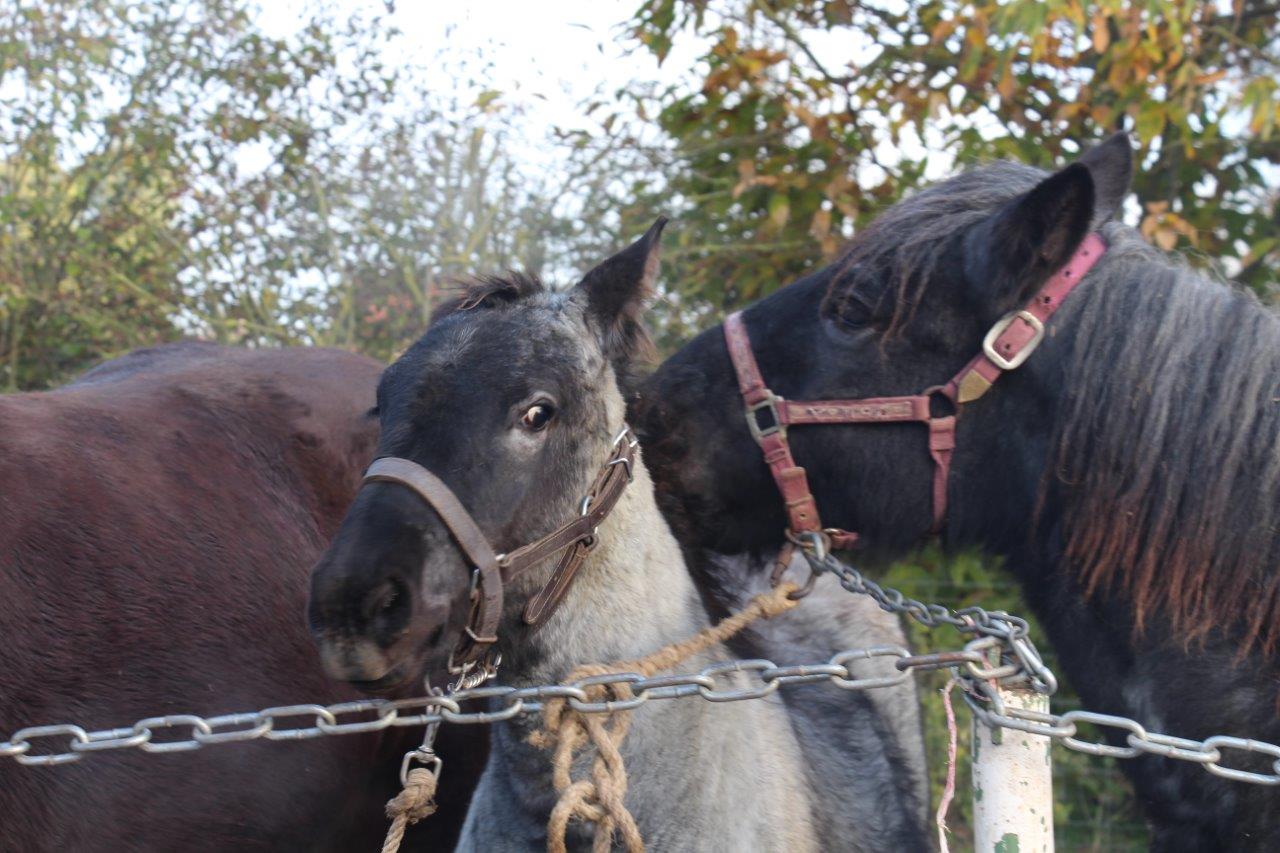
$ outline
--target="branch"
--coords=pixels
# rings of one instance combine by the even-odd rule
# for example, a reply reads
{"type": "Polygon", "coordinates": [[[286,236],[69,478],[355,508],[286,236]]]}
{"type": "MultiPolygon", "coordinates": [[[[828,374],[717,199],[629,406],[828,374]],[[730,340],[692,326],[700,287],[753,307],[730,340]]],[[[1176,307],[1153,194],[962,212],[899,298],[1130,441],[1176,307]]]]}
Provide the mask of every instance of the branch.
{"type": "Polygon", "coordinates": [[[854,81],[853,75],[839,76],[834,75],[826,69],[824,65],[811,50],[791,24],[776,15],[763,0],[753,0],[752,6],[782,31],[787,40],[800,49],[823,78],[834,85],[845,88],[854,81]]]}

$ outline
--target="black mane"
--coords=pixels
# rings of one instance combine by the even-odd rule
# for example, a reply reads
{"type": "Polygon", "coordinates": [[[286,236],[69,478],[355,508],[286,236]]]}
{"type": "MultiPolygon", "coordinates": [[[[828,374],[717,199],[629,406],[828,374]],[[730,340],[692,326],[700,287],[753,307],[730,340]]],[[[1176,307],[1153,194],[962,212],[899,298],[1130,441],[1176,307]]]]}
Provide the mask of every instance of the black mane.
{"type": "MultiPolygon", "coordinates": [[[[1112,221],[1099,230],[1109,247],[1092,280],[1063,310],[1064,323],[1072,322],[1065,366],[1067,391],[1042,494],[1062,498],[1069,562],[1090,594],[1106,588],[1131,598],[1139,630],[1157,614],[1190,643],[1221,626],[1241,635],[1242,650],[1280,646],[1280,335],[1280,319],[1249,292],[1218,281],[1149,246],[1134,230],[1112,221]]],[[[858,265],[867,265],[890,282],[879,297],[891,315],[890,334],[910,321],[929,282],[947,279],[937,271],[950,240],[1044,178],[1047,173],[1023,164],[996,163],[939,183],[897,204],[857,236],[838,268],[823,310],[840,314],[849,287],[839,279],[858,265]]]]}
{"type": "Polygon", "coordinates": [[[1046,176],[1045,171],[1019,163],[996,162],[923,189],[899,202],[858,233],[839,261],[822,310],[838,315],[846,308],[843,301],[848,290],[846,277],[855,267],[864,266],[889,279],[880,300],[892,300],[887,307],[891,313],[887,338],[900,331],[914,316],[924,288],[934,277],[940,263],[944,263],[951,239],[989,216],[998,207],[1031,188],[1046,176]]]}
{"type": "Polygon", "coordinates": [[[1069,560],[1079,568],[1088,591],[1112,585],[1132,597],[1139,627],[1156,614],[1172,618],[1173,629],[1192,642],[1219,628],[1243,633],[1243,650],[1255,645],[1272,652],[1280,642],[1280,415],[1280,320],[1248,291],[1226,285],[1156,251],[1130,229],[1111,224],[1102,232],[1110,247],[1093,286],[1081,294],[1069,365],[1070,387],[1055,442],[1055,477],[1066,499],[1069,560]]]}

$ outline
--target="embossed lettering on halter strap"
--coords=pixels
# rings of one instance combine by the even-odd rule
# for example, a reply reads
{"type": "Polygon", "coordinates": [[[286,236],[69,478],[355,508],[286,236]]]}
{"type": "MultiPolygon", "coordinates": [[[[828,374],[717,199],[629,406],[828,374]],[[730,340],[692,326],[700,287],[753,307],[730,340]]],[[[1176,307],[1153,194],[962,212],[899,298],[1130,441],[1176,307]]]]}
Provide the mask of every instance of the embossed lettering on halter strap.
{"type": "Polygon", "coordinates": [[[850,547],[857,540],[857,533],[823,527],[803,468],[795,463],[788,441],[788,428],[804,425],[919,422],[929,426],[928,448],[934,464],[931,533],[939,533],[946,517],[950,461],[955,445],[956,418],[962,405],[982,397],[1002,373],[1021,366],[1044,338],[1046,322],[1105,252],[1107,244],[1096,234],[1088,234],[1067,264],[1057,271],[1025,306],[999,320],[986,335],[980,352],[948,382],[915,395],[847,400],[789,401],[773,393],[764,382],[740,311],[727,317],[724,324],[725,339],[745,405],[748,428],[761,449],[786,506],[789,538],[797,541],[805,534],[827,536],[833,548],[850,547]],[[932,416],[930,404],[936,397],[949,401],[953,414],[932,416]]]}
{"type": "Polygon", "coordinates": [[[548,581],[529,601],[524,612],[525,623],[535,626],[543,624],[560,604],[587,555],[595,547],[597,527],[613,510],[630,480],[638,443],[628,426],[614,439],[610,459],[601,467],[582,502],[580,514],[539,539],[505,554],[497,554],[473,519],[446,484],[420,464],[397,456],[376,459],[366,472],[361,485],[387,481],[411,489],[441,518],[474,570],[471,609],[465,631],[451,657],[451,666],[456,672],[480,662],[498,640],[497,632],[503,609],[504,585],[554,554],[565,552],[548,581]]]}

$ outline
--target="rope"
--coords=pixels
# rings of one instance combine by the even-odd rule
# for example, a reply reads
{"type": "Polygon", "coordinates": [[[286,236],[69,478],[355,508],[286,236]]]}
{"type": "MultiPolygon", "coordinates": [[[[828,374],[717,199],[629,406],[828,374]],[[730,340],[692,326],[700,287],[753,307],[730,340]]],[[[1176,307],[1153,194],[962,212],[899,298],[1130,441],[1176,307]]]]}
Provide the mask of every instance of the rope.
{"type": "Polygon", "coordinates": [[[419,767],[409,771],[406,782],[401,792],[388,802],[386,809],[387,816],[393,820],[382,847],[381,853],[398,853],[407,825],[412,825],[434,813],[437,807],[433,800],[437,785],[437,777],[430,769],[419,767]]]}
{"type": "Polygon", "coordinates": [[[951,697],[951,693],[958,680],[953,676],[941,692],[946,716],[948,735],[947,769],[944,790],[935,815],[935,820],[938,832],[939,846],[940,853],[950,853],[946,834],[950,831],[946,824],[947,813],[955,792],[958,732],[951,697]]]}
{"type": "MultiPolygon", "coordinates": [[[[609,853],[616,833],[627,853],[642,853],[645,846],[635,821],[623,802],[628,781],[620,749],[630,726],[630,711],[618,711],[606,714],[583,714],[574,710],[564,698],[548,700],[543,711],[543,728],[529,739],[536,745],[553,749],[553,783],[559,797],[549,819],[547,853],[566,853],[566,832],[571,818],[598,824],[593,843],[593,853],[609,853]],[[590,742],[595,752],[588,778],[574,780],[570,773],[575,754],[590,742]]],[[[639,660],[608,665],[593,664],[576,667],[563,682],[570,683],[592,676],[633,671],[647,677],[676,666],[692,656],[725,641],[759,618],[770,618],[794,607],[798,602],[787,597],[798,588],[788,582],[753,598],[746,608],[686,640],[661,649],[639,660]]],[[[587,686],[584,690],[590,701],[622,701],[633,697],[628,684],[587,686]]]]}

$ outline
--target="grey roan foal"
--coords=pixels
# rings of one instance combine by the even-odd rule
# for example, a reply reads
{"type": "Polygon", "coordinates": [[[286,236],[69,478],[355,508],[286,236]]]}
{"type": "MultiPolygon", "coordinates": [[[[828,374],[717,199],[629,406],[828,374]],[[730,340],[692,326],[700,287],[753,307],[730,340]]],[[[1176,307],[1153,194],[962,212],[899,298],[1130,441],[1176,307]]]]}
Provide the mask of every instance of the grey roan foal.
{"type": "MultiPolygon", "coordinates": [[[[523,277],[484,280],[437,314],[425,335],[385,372],[377,392],[382,431],[379,455],[409,458],[444,479],[498,550],[532,541],[572,516],[624,423],[623,383],[649,345],[639,319],[656,271],[660,222],[642,239],[590,272],[575,289],[554,293],[523,277]]],[[[786,689],[796,695],[717,704],[691,699],[647,703],[635,711],[623,751],[630,781],[625,800],[651,850],[925,850],[923,752],[913,684],[907,683],[860,696],[823,684],[786,689]]],[[[372,483],[362,490],[313,576],[311,624],[329,673],[374,690],[395,690],[447,655],[466,619],[470,569],[440,519],[409,490],[396,483],[372,483]]],[[[560,608],[535,632],[521,622],[521,609],[550,573],[554,560],[509,584],[501,629],[502,681],[517,685],[557,682],[578,664],[635,659],[701,631],[711,621],[655,500],[648,472],[637,463],[633,482],[598,532],[598,542],[560,608]]],[[[536,719],[517,719],[495,726],[491,757],[472,801],[459,849],[528,851],[545,847],[547,819],[555,801],[548,752],[527,743],[536,719]]],[[[904,643],[897,623],[824,580],[803,605],[748,632],[744,647],[780,663],[818,660],[841,648],[904,643]]],[[[719,645],[680,666],[684,672],[738,656],[719,645]]],[[[571,824],[570,849],[590,848],[593,826],[571,824]]],[[[859,676],[892,674],[890,658],[853,665],[859,676]]],[[[744,601],[760,588],[743,588],[744,601]]]]}

